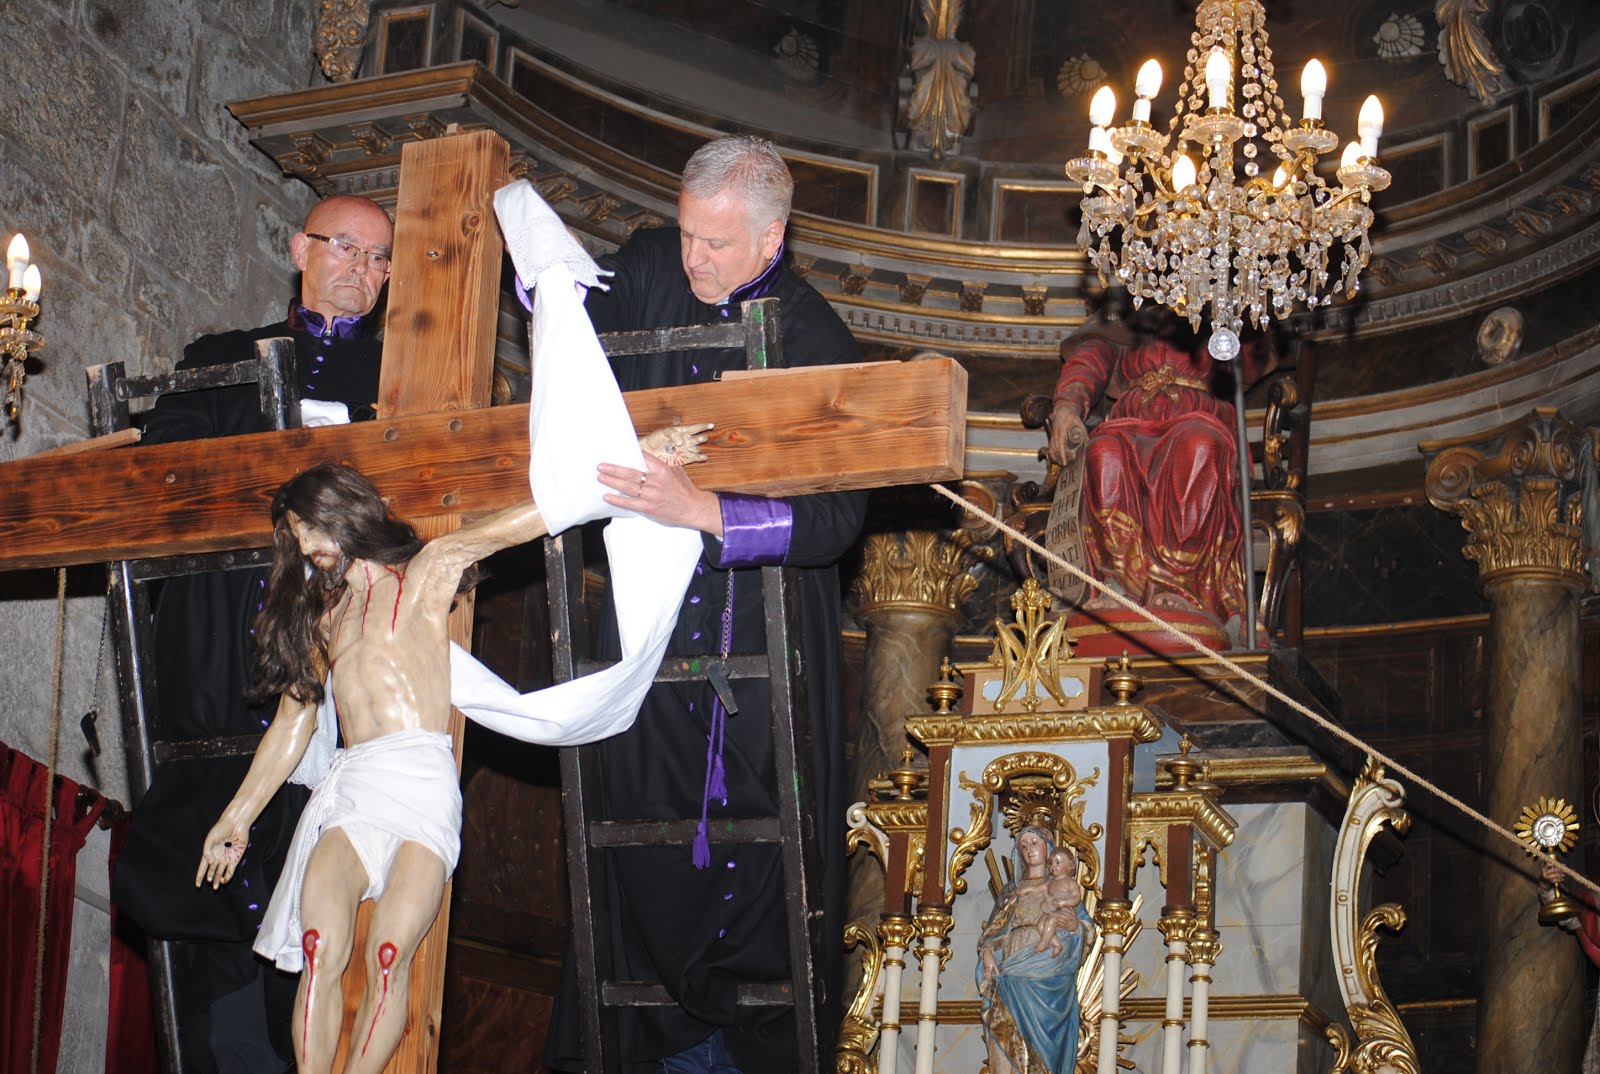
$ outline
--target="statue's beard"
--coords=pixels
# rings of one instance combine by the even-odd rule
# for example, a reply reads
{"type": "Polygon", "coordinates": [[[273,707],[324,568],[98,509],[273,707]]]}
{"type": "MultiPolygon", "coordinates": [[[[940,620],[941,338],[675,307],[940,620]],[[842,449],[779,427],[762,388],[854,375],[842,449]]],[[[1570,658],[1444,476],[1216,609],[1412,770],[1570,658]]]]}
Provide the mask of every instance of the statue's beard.
{"type": "Polygon", "coordinates": [[[312,564],[312,574],[318,581],[324,591],[330,592],[338,590],[345,585],[345,576],[351,564],[351,557],[347,554],[341,553],[333,567],[324,569],[312,564]]]}

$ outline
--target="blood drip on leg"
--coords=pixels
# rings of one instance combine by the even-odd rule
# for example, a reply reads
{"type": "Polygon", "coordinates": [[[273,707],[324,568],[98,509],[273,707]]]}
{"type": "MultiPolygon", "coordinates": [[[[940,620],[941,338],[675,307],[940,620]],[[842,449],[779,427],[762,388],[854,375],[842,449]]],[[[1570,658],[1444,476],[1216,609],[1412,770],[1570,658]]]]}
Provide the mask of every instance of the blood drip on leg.
{"type": "Polygon", "coordinates": [[[314,994],[315,953],[320,941],[320,936],[316,929],[307,929],[303,935],[302,944],[306,966],[305,1008],[303,1013],[302,1060],[310,1048],[310,1019],[311,1007],[314,994]]]}
{"type": "Polygon", "coordinates": [[[385,942],[378,948],[378,959],[382,980],[380,995],[374,1011],[373,1019],[362,1048],[362,1055],[364,1056],[381,1015],[386,1000],[390,982],[390,975],[398,954],[396,946],[389,942],[385,942]]]}

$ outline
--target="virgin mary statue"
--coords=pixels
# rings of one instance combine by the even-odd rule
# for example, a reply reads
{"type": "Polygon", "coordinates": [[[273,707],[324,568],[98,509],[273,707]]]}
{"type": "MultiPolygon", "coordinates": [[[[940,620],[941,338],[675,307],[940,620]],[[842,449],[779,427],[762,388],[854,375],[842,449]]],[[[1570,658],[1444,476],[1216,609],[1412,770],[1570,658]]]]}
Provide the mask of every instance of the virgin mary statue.
{"type": "Polygon", "coordinates": [[[1081,1022],[1077,982],[1078,969],[1095,933],[1092,919],[1083,904],[1077,880],[1077,856],[1066,844],[1058,851],[1049,832],[1030,824],[1018,831],[1013,851],[1013,878],[1002,887],[978,940],[979,963],[976,971],[990,1074],[1074,1074],[1081,1022]]]}

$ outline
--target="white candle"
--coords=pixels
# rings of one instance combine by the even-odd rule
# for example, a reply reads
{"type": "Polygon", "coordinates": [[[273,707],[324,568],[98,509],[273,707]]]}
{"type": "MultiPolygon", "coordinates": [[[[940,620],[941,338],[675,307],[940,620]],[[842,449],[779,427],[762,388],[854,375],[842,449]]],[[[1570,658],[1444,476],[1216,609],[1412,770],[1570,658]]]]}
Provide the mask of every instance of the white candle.
{"type": "Polygon", "coordinates": [[[1322,105],[1327,86],[1326,73],[1321,63],[1313,58],[1304,68],[1301,81],[1301,87],[1304,100],[1303,118],[1307,120],[1320,120],[1322,116],[1322,105]]]}
{"type": "Polygon", "coordinates": [[[1132,118],[1136,121],[1149,123],[1151,115],[1151,101],[1159,92],[1162,82],[1163,72],[1158,62],[1153,59],[1146,61],[1141,67],[1136,77],[1136,100],[1133,106],[1132,118]]]}
{"type": "Polygon", "coordinates": [[[36,302],[42,289],[41,273],[38,266],[30,264],[26,269],[23,276],[22,284],[25,299],[30,302],[36,302]]]}
{"type": "Polygon", "coordinates": [[[29,260],[30,254],[29,246],[24,236],[19,232],[13,238],[7,248],[8,288],[20,290],[23,286],[23,276],[29,260]]]}
{"type": "Polygon", "coordinates": [[[1377,159],[1377,141],[1382,132],[1384,117],[1381,104],[1375,95],[1369,95],[1363,103],[1358,116],[1358,134],[1363,155],[1371,160],[1377,159]]]}
{"type": "Polygon", "coordinates": [[[1195,183],[1197,176],[1197,170],[1193,161],[1185,154],[1180,154],[1173,162],[1171,170],[1171,176],[1174,192],[1181,192],[1186,190],[1195,183]]]}
{"type": "Polygon", "coordinates": [[[1207,60],[1204,75],[1208,90],[1209,100],[1209,107],[1216,109],[1228,107],[1229,88],[1231,80],[1231,62],[1226,52],[1219,47],[1212,49],[1207,60]]]}

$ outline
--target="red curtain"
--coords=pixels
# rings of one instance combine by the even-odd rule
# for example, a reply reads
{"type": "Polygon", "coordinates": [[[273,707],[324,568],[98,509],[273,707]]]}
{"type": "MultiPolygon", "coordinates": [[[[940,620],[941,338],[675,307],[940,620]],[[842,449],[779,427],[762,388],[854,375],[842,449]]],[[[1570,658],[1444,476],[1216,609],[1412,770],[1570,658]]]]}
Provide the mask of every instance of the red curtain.
{"type": "MultiPolygon", "coordinates": [[[[155,1041],[154,1017],[145,939],[138,927],[113,904],[111,919],[110,989],[105,1066],[106,1074],[157,1074],[159,1063],[155,1041]]],[[[123,817],[111,827],[109,866],[113,881],[117,862],[131,827],[130,819],[123,817]]]]}
{"type": "MultiPolygon", "coordinates": [[[[0,1072],[22,1074],[29,1072],[34,1038],[36,956],[47,769],[28,757],[0,744],[0,1027],[0,1072]]],[[[50,795],[54,816],[49,858],[49,903],[47,913],[44,984],[39,1037],[39,1074],[56,1074],[70,954],[77,853],[105,802],[93,791],[80,800],[78,783],[59,777],[50,795]]]]}

